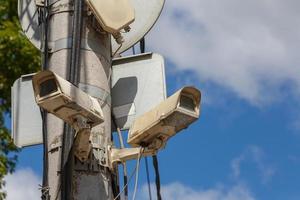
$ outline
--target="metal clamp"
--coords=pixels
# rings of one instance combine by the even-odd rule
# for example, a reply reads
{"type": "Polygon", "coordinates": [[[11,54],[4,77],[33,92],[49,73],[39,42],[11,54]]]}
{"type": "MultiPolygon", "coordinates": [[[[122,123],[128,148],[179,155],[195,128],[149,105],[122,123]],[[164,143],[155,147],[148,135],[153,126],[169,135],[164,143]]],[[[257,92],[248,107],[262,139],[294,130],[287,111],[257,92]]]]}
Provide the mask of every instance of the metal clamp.
{"type": "Polygon", "coordinates": [[[129,160],[136,159],[141,155],[142,156],[151,156],[156,154],[158,150],[154,149],[149,149],[147,148],[142,151],[141,150],[142,147],[133,148],[129,148],[119,149],[115,148],[110,145],[108,145],[108,149],[109,163],[109,167],[113,172],[114,168],[115,163],[116,164],[125,162],[129,160]]]}
{"type": "Polygon", "coordinates": [[[65,3],[59,3],[58,5],[52,6],[50,12],[50,16],[58,13],[65,12],[72,12],[74,11],[74,7],[73,3],[69,2],[65,3]]]}
{"type": "Polygon", "coordinates": [[[60,147],[61,149],[62,145],[62,135],[57,135],[59,136],[56,136],[53,140],[50,145],[49,152],[53,152],[59,150],[60,147]]]}
{"type": "Polygon", "coordinates": [[[108,139],[104,135],[104,127],[102,130],[98,131],[94,131],[92,130],[90,138],[90,142],[92,147],[92,151],[89,155],[88,159],[83,162],[76,162],[75,166],[75,170],[79,171],[83,171],[98,172],[108,167],[108,155],[105,146],[107,143],[108,139]]]}
{"type": "Polygon", "coordinates": [[[81,83],[79,83],[78,87],[85,92],[93,97],[95,97],[96,98],[102,102],[102,107],[105,104],[109,104],[107,105],[111,106],[111,97],[110,93],[109,93],[105,90],[101,88],[92,85],[81,83]]]}
{"type": "MultiPolygon", "coordinates": [[[[100,42],[86,38],[82,38],[81,41],[81,49],[89,51],[92,51],[100,55],[105,55],[105,53],[103,49],[106,49],[103,47],[104,48],[99,48],[99,46],[104,45],[100,43],[100,42]]],[[[49,42],[49,53],[54,53],[60,50],[65,49],[71,49],[72,43],[72,37],[66,37],[68,38],[63,38],[55,41],[49,42]]]]}

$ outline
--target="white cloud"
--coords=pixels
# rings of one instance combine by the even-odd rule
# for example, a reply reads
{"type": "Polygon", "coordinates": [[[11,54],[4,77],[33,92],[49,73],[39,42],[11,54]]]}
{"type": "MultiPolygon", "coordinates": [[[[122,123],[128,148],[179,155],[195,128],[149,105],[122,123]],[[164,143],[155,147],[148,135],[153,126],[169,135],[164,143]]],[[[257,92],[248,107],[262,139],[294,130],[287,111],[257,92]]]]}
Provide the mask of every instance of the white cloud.
{"type": "Polygon", "coordinates": [[[232,175],[235,179],[239,180],[241,177],[241,167],[242,163],[247,163],[248,165],[252,162],[255,166],[259,173],[260,179],[261,177],[261,182],[264,184],[268,183],[272,178],[276,172],[275,168],[266,162],[265,155],[264,151],[259,147],[257,146],[250,146],[246,148],[246,149],[243,153],[234,159],[233,159],[231,163],[232,175]]]}
{"type": "Polygon", "coordinates": [[[211,81],[227,88],[242,98],[257,105],[275,100],[283,90],[282,86],[287,83],[298,90],[300,85],[300,61],[298,53],[300,46],[300,13],[298,9],[300,5],[300,1],[292,0],[226,0],[222,1],[216,0],[182,0],[178,1],[166,1],[165,9],[157,25],[148,36],[149,41],[147,44],[155,51],[160,52],[176,65],[178,69],[191,69],[197,72],[200,81],[211,81]]]}
{"type": "Polygon", "coordinates": [[[24,199],[33,200],[40,200],[41,194],[39,190],[40,178],[30,169],[21,169],[23,170],[19,170],[12,174],[8,175],[5,177],[6,185],[4,189],[7,193],[7,200],[26,200],[24,199]]]}
{"type": "MultiPolygon", "coordinates": [[[[162,199],[167,200],[223,200],[256,200],[248,189],[248,188],[242,185],[237,185],[230,188],[226,189],[222,187],[218,187],[210,189],[205,190],[201,189],[196,190],[184,185],[180,183],[172,183],[167,185],[163,185],[161,189],[162,191],[162,199]]],[[[139,195],[137,199],[144,200],[148,199],[148,189],[147,185],[144,185],[141,190],[139,195]]],[[[152,196],[155,196],[154,186],[152,183],[152,196]]],[[[152,198],[155,199],[157,198],[152,198]]]]}

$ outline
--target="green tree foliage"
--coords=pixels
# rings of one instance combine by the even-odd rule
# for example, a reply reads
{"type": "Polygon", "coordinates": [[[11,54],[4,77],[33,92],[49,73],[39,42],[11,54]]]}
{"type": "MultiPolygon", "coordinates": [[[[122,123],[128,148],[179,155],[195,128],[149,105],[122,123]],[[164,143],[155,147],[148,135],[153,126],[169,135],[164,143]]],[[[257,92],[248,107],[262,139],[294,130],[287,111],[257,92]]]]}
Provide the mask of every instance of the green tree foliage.
{"type": "Polygon", "coordinates": [[[11,101],[11,92],[10,90],[13,82],[23,74],[31,73],[37,71],[40,65],[40,60],[39,51],[35,49],[21,31],[17,14],[17,0],[0,0],[0,113],[1,111],[0,118],[0,200],[5,199],[5,192],[2,190],[5,183],[3,179],[6,174],[13,172],[17,160],[16,153],[18,150],[13,144],[8,130],[4,124],[4,115],[9,116],[11,101]]]}

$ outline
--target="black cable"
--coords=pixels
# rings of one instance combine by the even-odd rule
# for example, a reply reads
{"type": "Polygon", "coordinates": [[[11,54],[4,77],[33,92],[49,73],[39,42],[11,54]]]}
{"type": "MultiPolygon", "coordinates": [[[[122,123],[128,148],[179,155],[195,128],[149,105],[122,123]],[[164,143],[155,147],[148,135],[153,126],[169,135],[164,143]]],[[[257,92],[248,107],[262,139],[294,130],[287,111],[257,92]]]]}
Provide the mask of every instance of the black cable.
{"type": "Polygon", "coordinates": [[[143,37],[140,41],[140,49],[141,53],[145,53],[145,38],[143,37]]]}
{"type": "Polygon", "coordinates": [[[138,170],[140,159],[141,158],[139,154],[139,158],[137,159],[137,163],[130,176],[129,177],[127,184],[125,185],[124,186],[121,191],[117,194],[113,200],[118,200],[121,195],[128,186],[129,183],[132,179],[135,173],[137,176],[138,170]]]}
{"type": "Polygon", "coordinates": [[[48,60],[49,56],[48,51],[48,34],[49,16],[49,9],[48,4],[49,6],[49,0],[46,0],[44,4],[43,11],[43,16],[42,14],[43,20],[42,18],[43,28],[43,36],[44,38],[43,43],[43,47],[40,48],[44,49],[42,51],[42,60],[43,58],[42,65],[42,69],[45,70],[48,68],[48,60]]]}
{"type": "Polygon", "coordinates": [[[125,188],[124,193],[124,200],[127,200],[128,198],[128,187],[125,187],[125,184],[126,186],[128,182],[127,167],[126,163],[123,163],[123,184],[125,188]]]}
{"type": "MultiPolygon", "coordinates": [[[[160,189],[160,179],[159,175],[158,166],[157,155],[153,156],[153,163],[155,170],[156,176],[156,180],[157,196],[157,200],[161,200],[160,189]]],[[[151,187],[149,174],[148,161],[146,156],[145,159],[146,168],[147,178],[148,188],[149,196],[150,200],[152,200],[151,187]]],[[[140,41],[140,51],[141,53],[145,53],[145,38],[143,37],[140,41]]]]}
{"type": "Polygon", "coordinates": [[[134,188],[132,199],[133,200],[135,200],[137,192],[138,183],[139,175],[140,161],[142,156],[144,152],[144,147],[140,147],[140,151],[138,155],[137,163],[136,168],[136,175],[135,179],[134,188]]]}
{"type": "MultiPolygon", "coordinates": [[[[69,68],[67,72],[67,78],[70,82],[76,86],[78,86],[79,81],[80,69],[81,45],[81,38],[83,19],[83,0],[75,0],[74,5],[74,11],[72,29],[72,34],[70,63],[69,68]]],[[[62,147],[61,164],[61,184],[62,186],[61,199],[72,199],[72,186],[74,158],[74,154],[72,149],[74,137],[75,136],[74,131],[69,125],[65,123],[64,126],[62,147]]]]}
{"type": "Polygon", "coordinates": [[[146,171],[147,177],[148,191],[149,195],[149,199],[152,200],[151,188],[150,179],[149,172],[148,161],[147,157],[144,158],[145,160],[146,171]]]}
{"type": "Polygon", "coordinates": [[[158,162],[157,155],[153,155],[155,156],[152,156],[153,160],[153,164],[155,171],[156,178],[155,180],[156,184],[157,196],[157,200],[162,200],[161,195],[160,188],[161,190],[160,186],[161,188],[160,183],[160,178],[159,171],[158,162]]]}
{"type": "Polygon", "coordinates": [[[121,200],[120,193],[119,184],[118,175],[117,177],[118,171],[119,170],[115,170],[115,173],[111,173],[111,184],[113,196],[114,200],[121,200]]]}
{"type": "Polygon", "coordinates": [[[81,37],[82,33],[83,17],[83,0],[75,0],[75,5],[73,23],[72,43],[71,52],[70,64],[69,73],[69,81],[75,85],[76,86],[78,86],[79,80],[80,68],[81,48],[81,37]]]}
{"type": "MultiPolygon", "coordinates": [[[[49,190],[48,171],[49,158],[48,157],[48,146],[47,119],[47,112],[42,109],[40,109],[41,116],[42,120],[42,128],[43,148],[43,175],[42,186],[41,190],[42,194],[41,199],[44,200],[50,200],[49,190]]],[[[41,49],[42,49],[42,70],[46,70],[48,67],[48,57],[49,59],[48,50],[48,35],[49,9],[48,11],[49,0],[46,0],[43,8],[41,8],[42,12],[41,16],[40,23],[42,23],[42,35],[43,37],[41,49]]]]}
{"type": "Polygon", "coordinates": [[[61,199],[71,199],[72,184],[73,172],[73,164],[74,160],[73,159],[72,142],[74,137],[73,135],[73,131],[71,127],[65,123],[64,124],[63,135],[62,142],[61,163],[61,172],[60,176],[61,192],[61,199]]]}
{"type": "Polygon", "coordinates": [[[49,164],[48,155],[48,149],[47,130],[47,113],[42,109],[40,109],[42,120],[42,124],[43,142],[43,176],[41,192],[42,192],[42,200],[48,200],[50,199],[49,192],[48,173],[48,162],[49,164]]]}
{"type": "MultiPolygon", "coordinates": [[[[127,188],[128,182],[127,167],[126,163],[127,162],[123,163],[123,178],[124,194],[124,200],[127,200],[128,198],[128,186],[127,188]]],[[[112,112],[111,114],[111,118],[113,123],[117,130],[120,143],[121,148],[125,148],[121,133],[120,129],[117,124],[115,116],[114,116],[112,112]]]]}
{"type": "MultiPolygon", "coordinates": [[[[153,156],[153,163],[155,170],[156,176],[156,180],[157,196],[157,200],[161,200],[160,189],[160,179],[159,175],[158,166],[157,155],[153,156]]],[[[150,200],[152,200],[151,187],[149,174],[149,170],[147,157],[145,157],[146,170],[147,176],[148,189],[149,195],[150,200]]],[[[143,37],[140,41],[140,51],[141,53],[145,53],[145,38],[143,37]]]]}

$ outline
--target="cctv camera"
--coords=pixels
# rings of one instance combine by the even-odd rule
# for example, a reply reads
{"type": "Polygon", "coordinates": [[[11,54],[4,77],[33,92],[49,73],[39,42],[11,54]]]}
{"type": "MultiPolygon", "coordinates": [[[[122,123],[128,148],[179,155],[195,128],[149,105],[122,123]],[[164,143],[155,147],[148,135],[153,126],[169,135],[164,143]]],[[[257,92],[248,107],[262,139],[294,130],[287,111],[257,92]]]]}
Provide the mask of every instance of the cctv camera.
{"type": "Polygon", "coordinates": [[[187,128],[189,125],[199,118],[200,110],[201,92],[197,89],[193,87],[185,87],[183,88],[148,112],[141,116],[136,119],[129,131],[128,138],[128,143],[134,147],[143,146],[149,149],[157,150],[164,147],[168,139],[183,129],[187,128]]]}
{"type": "Polygon", "coordinates": [[[98,101],[69,82],[64,79],[53,72],[49,71],[43,71],[34,75],[32,82],[36,101],[39,106],[63,120],[74,128],[76,129],[78,117],[82,117],[86,119],[86,123],[87,123],[92,127],[96,126],[104,121],[103,114],[101,107],[98,101]]]}
{"type": "Polygon", "coordinates": [[[53,114],[64,121],[72,126],[76,131],[76,136],[74,144],[75,146],[75,155],[82,161],[86,160],[89,154],[91,148],[89,144],[90,131],[92,127],[102,123],[104,120],[103,114],[100,103],[97,100],[53,72],[49,71],[43,71],[34,75],[32,80],[35,98],[38,105],[45,110],[53,114]]]}
{"type": "Polygon", "coordinates": [[[127,142],[135,148],[129,148],[117,149],[110,145],[107,147],[109,166],[112,171],[115,163],[121,163],[133,159],[138,159],[141,155],[146,156],[155,155],[159,149],[163,148],[166,144],[168,139],[177,134],[178,132],[187,127],[192,123],[199,118],[200,110],[201,92],[197,89],[193,87],[185,87],[183,88],[148,112],[136,119],[129,131],[127,142]]]}

